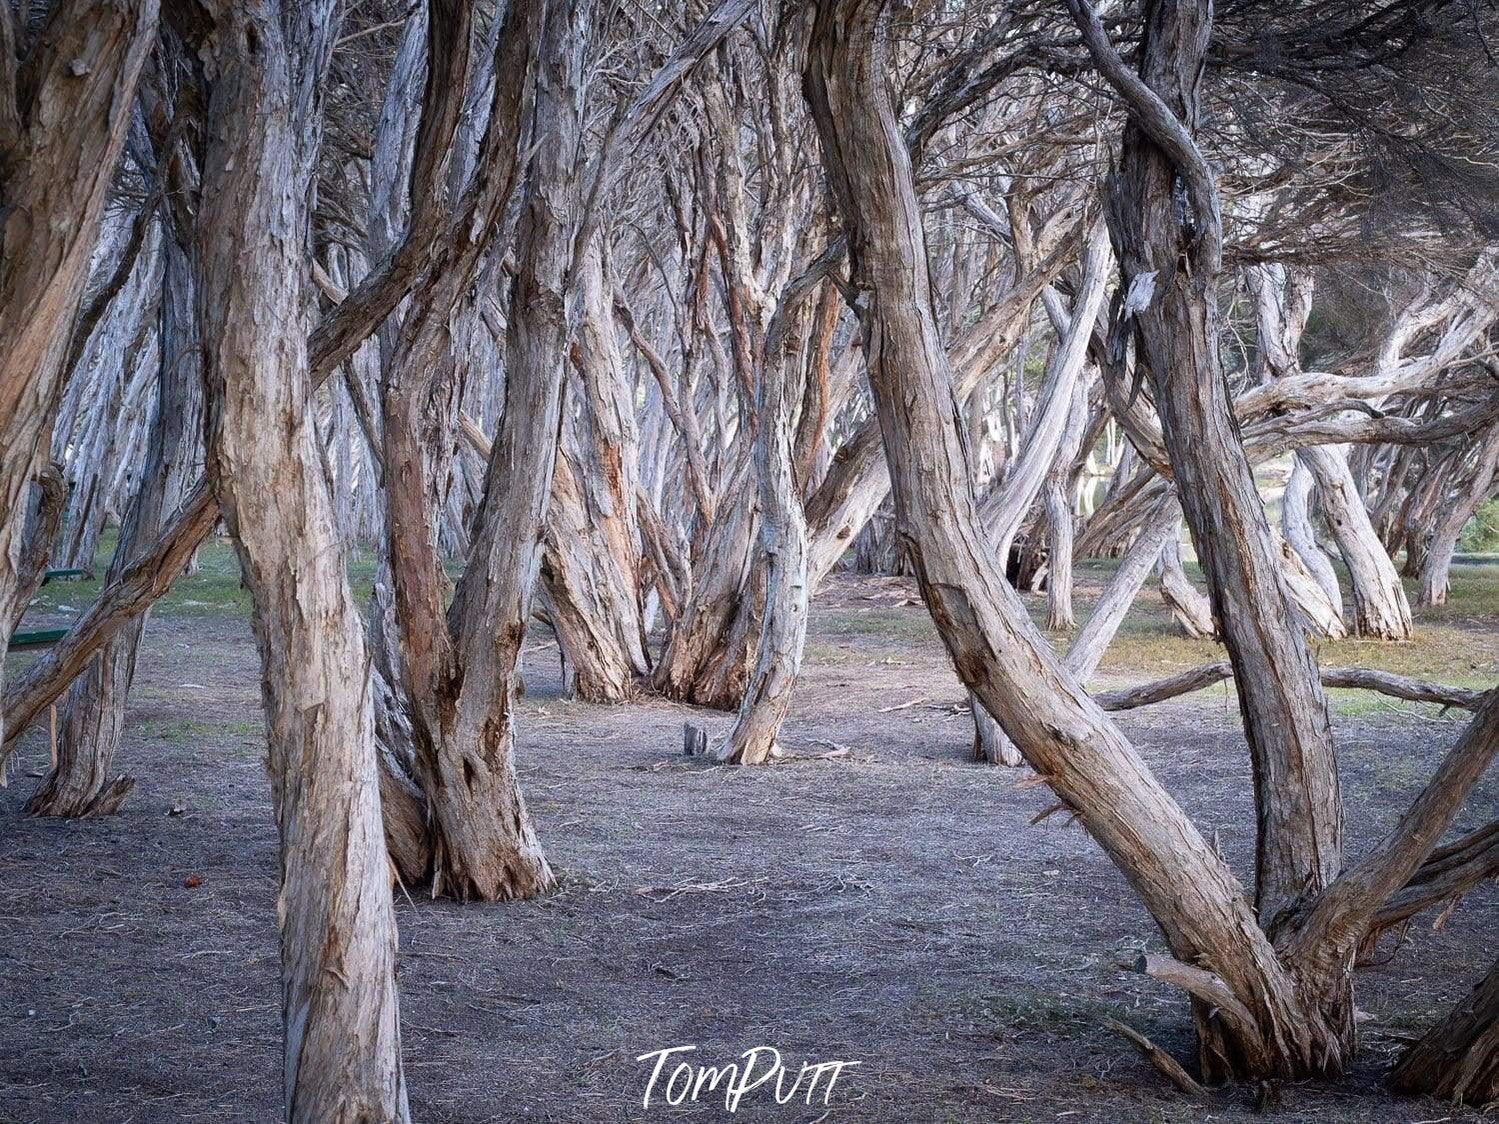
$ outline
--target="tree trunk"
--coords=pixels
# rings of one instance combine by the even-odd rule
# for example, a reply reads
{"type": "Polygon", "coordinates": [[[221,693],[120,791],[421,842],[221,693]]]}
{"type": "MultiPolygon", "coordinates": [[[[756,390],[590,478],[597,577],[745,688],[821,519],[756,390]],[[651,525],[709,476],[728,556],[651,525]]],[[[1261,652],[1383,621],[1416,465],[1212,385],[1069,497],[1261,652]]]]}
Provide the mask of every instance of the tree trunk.
{"type": "Polygon", "coordinates": [[[1348,635],[1341,613],[1341,599],[1334,601],[1289,542],[1272,532],[1271,536],[1278,549],[1283,583],[1297,621],[1310,634],[1329,639],[1340,639],[1348,635]]]}
{"type": "Polygon", "coordinates": [[[1316,482],[1306,462],[1299,456],[1293,460],[1293,467],[1282,497],[1281,529],[1285,540],[1300,560],[1304,568],[1324,592],[1329,603],[1341,606],[1342,596],[1337,576],[1330,559],[1317,541],[1310,515],[1312,493],[1316,482]]]}
{"type": "Polygon", "coordinates": [[[1124,95],[1131,109],[1119,166],[1109,188],[1109,215],[1137,360],[1148,376],[1180,498],[1239,685],[1239,701],[1254,768],[1258,821],[1256,898],[1259,915],[1267,924],[1321,891],[1338,872],[1341,861],[1341,810],[1327,702],[1307,640],[1295,617],[1220,362],[1215,284],[1221,268],[1221,218],[1213,176],[1192,138],[1212,12],[1210,0],[1151,0],[1146,10],[1137,77],[1099,36],[1088,44],[1101,71],[1124,95]]]}
{"type": "MultiPolygon", "coordinates": [[[[31,484],[32,497],[26,504],[22,545],[16,568],[18,583],[13,614],[11,620],[0,620],[0,626],[7,639],[20,623],[33,598],[45,580],[47,563],[56,540],[66,502],[66,485],[58,466],[48,463],[31,484]]],[[[4,775],[4,755],[0,752],[0,776],[4,775]]]]}
{"type": "MultiPolygon", "coordinates": [[[[157,402],[148,440],[148,453],[137,491],[121,528],[119,540],[106,580],[114,583],[159,535],[169,515],[178,509],[194,476],[201,425],[200,351],[190,264],[185,250],[173,236],[164,238],[163,292],[157,378],[157,402]]],[[[26,806],[33,815],[78,816],[113,814],[135,783],[132,777],[110,778],[113,759],[120,743],[139,642],[149,615],[143,612],[116,634],[71,687],[59,731],[56,763],[26,806]]]]}
{"type": "Polygon", "coordinates": [[[888,92],[880,0],[827,0],[819,5],[810,43],[805,87],[849,239],[852,279],[900,522],[926,603],[963,681],[992,712],[1030,763],[1124,872],[1158,922],[1199,1001],[1196,1007],[1205,1068],[1211,1077],[1323,1072],[1341,1065],[1342,1043],[1318,1013],[1303,1006],[1230,871],[1146,767],[1133,748],[1054,656],[980,537],[963,438],[958,430],[951,375],[934,322],[921,214],[888,92]]]}
{"type": "MultiPolygon", "coordinates": [[[[459,898],[491,901],[527,897],[549,888],[553,881],[521,794],[513,760],[515,680],[541,554],[541,535],[555,459],[567,338],[567,271],[578,221],[576,184],[572,161],[577,141],[579,72],[586,41],[566,6],[528,0],[510,6],[498,40],[494,72],[514,79],[497,82],[475,171],[481,197],[471,242],[447,242],[425,283],[413,292],[383,395],[385,462],[405,469],[388,475],[386,492],[397,651],[389,662],[401,681],[414,740],[415,778],[428,799],[432,889],[459,898]],[[451,353],[450,320],[502,218],[519,158],[525,74],[533,69],[538,77],[531,129],[537,141],[530,155],[507,332],[504,408],[491,452],[464,573],[449,609],[437,529],[459,418],[456,388],[441,361],[451,353]]],[[[433,10],[432,42],[466,42],[466,12],[440,22],[433,10]]]]}
{"type": "Polygon", "coordinates": [[[728,478],[702,550],[693,566],[693,592],[674,623],[654,673],[655,688],[670,699],[728,710],[736,708],[742,700],[756,646],[761,593],[753,580],[758,570],[754,549],[759,533],[758,489],[751,482],[752,465],[741,460],[728,478]]]}
{"type": "Polygon", "coordinates": [[[1069,647],[1065,659],[1068,670],[1081,682],[1086,683],[1094,674],[1144,582],[1168,543],[1175,543],[1181,521],[1180,504],[1168,495],[1146,519],[1134,541],[1124,554],[1117,569],[1069,647]]]}
{"type": "Polygon", "coordinates": [[[1159,562],[1160,592],[1163,600],[1185,632],[1194,639],[1218,639],[1218,630],[1209,601],[1192,583],[1184,571],[1179,535],[1174,533],[1168,537],[1162,549],[1159,562]]]}
{"type": "Polygon", "coordinates": [[[1499,1101],[1499,962],[1489,973],[1452,1012],[1405,1052],[1390,1075],[1389,1083],[1396,1091],[1437,1097],[1478,1108],[1499,1101]]]}
{"type": "Polygon", "coordinates": [[[311,186],[321,137],[319,96],[333,40],[333,5],[307,2],[288,12],[267,1],[233,5],[216,26],[197,260],[208,426],[208,471],[253,599],[255,632],[261,656],[273,801],[281,842],[280,930],[282,966],[286,1116],[291,1121],[406,1121],[409,1115],[400,1058],[395,926],[378,788],[364,634],[348,584],[311,412],[307,320],[311,186]]]}
{"type": "Polygon", "coordinates": [[[1346,446],[1308,446],[1298,451],[1298,461],[1307,464],[1316,480],[1317,500],[1349,571],[1353,611],[1352,630],[1355,635],[1378,639],[1404,641],[1412,638],[1413,626],[1410,606],[1397,570],[1375,529],[1350,469],[1346,446]]]}
{"type": "Polygon", "coordinates": [[[1075,626],[1072,601],[1073,581],[1074,512],[1072,503],[1071,468],[1078,453],[1087,420],[1087,391],[1079,381],[1073,387],[1071,415],[1067,424],[1067,431],[1059,446],[1047,478],[1044,492],[1045,518],[1048,534],[1047,627],[1052,630],[1067,630],[1075,626]]]}
{"type": "Polygon", "coordinates": [[[638,440],[634,416],[634,387],[619,353],[598,240],[585,254],[578,283],[581,318],[573,356],[582,392],[568,405],[553,482],[542,574],[546,608],[570,672],[568,690],[589,701],[617,702],[629,697],[649,671],[643,623],[642,542],[637,516],[638,440]]]}
{"type": "Polygon", "coordinates": [[[1499,466],[1499,425],[1495,425],[1478,443],[1474,470],[1466,485],[1441,513],[1429,541],[1425,557],[1420,566],[1420,582],[1419,601],[1422,605],[1442,605],[1448,596],[1450,566],[1457,547],[1463,526],[1489,495],[1499,466]]]}
{"type": "MultiPolygon", "coordinates": [[[[126,0],[102,7],[84,0],[65,0],[54,8],[24,65],[25,83],[17,83],[15,15],[8,5],[0,15],[0,72],[9,79],[0,85],[0,281],[0,324],[6,325],[6,345],[0,352],[0,485],[0,623],[18,618],[26,503],[32,479],[41,469],[57,406],[73,322],[80,303],[106,197],[126,135],[138,76],[154,39],[157,0],[126,0]]],[[[0,659],[9,641],[9,629],[0,638],[0,659]]],[[[8,716],[0,712],[0,737],[8,716]]]]}
{"type": "Polygon", "coordinates": [[[797,486],[794,444],[797,414],[804,384],[801,361],[812,310],[809,301],[786,296],[767,331],[757,390],[754,448],[760,510],[760,545],[767,558],[765,589],[756,657],[733,728],[717,755],[721,762],[758,765],[770,758],[789,707],[802,660],[809,607],[809,544],[805,515],[797,486]]]}

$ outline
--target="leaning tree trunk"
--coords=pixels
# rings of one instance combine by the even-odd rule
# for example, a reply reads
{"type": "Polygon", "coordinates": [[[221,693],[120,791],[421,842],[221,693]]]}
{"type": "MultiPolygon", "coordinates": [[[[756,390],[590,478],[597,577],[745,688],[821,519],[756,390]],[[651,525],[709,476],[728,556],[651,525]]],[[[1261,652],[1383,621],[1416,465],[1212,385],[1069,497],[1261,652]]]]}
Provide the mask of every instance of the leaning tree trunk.
{"type": "Polygon", "coordinates": [[[1488,496],[1499,467],[1499,425],[1493,426],[1479,443],[1474,471],[1467,484],[1441,514],[1433,531],[1420,570],[1419,602],[1423,605],[1440,605],[1445,603],[1449,591],[1451,562],[1456,551],[1463,526],[1488,496]]]}
{"type": "Polygon", "coordinates": [[[1289,542],[1272,531],[1271,537],[1278,551],[1281,577],[1296,619],[1309,634],[1328,639],[1341,639],[1347,635],[1347,629],[1343,621],[1341,599],[1334,600],[1289,542]]]}
{"type": "Polygon", "coordinates": [[[998,719],[1027,759],[1131,881],[1165,934],[1188,988],[1194,989],[1204,1064],[1211,1076],[1316,1073],[1339,1067],[1342,1053],[1338,1031],[1302,1003],[1226,865],[1150,772],[1128,741],[1059,664],[980,536],[965,447],[952,404],[952,378],[933,317],[921,213],[886,83],[881,0],[825,0],[818,8],[808,55],[806,90],[845,225],[870,377],[881,423],[899,520],[928,607],[963,681],[998,719]]]}
{"type": "Polygon", "coordinates": [[[630,696],[649,671],[643,614],[642,541],[637,515],[638,438],[634,416],[634,385],[619,353],[597,238],[585,254],[578,283],[581,317],[573,357],[582,391],[567,409],[553,482],[542,575],[547,616],[556,632],[567,670],[567,690],[589,701],[618,702],[630,696]]]}
{"type": "Polygon", "coordinates": [[[812,309],[802,295],[786,294],[768,329],[758,378],[754,451],[760,506],[760,545],[767,558],[767,574],[756,657],[733,728],[717,755],[721,762],[758,765],[770,758],[789,707],[802,660],[810,601],[809,542],[805,514],[797,486],[795,455],[796,419],[804,385],[801,361],[812,309]]]}
{"type": "MultiPolygon", "coordinates": [[[[74,318],[79,306],[106,197],[127,132],[137,79],[155,36],[157,0],[127,0],[103,6],[81,0],[62,0],[37,34],[24,70],[26,81],[18,83],[13,10],[0,12],[0,77],[0,187],[0,325],[4,325],[5,345],[0,351],[0,566],[0,625],[18,617],[26,503],[31,482],[41,469],[57,407],[74,318]]],[[[0,637],[0,659],[9,641],[8,627],[0,637]]],[[[0,712],[0,736],[8,716],[0,712]]]]}
{"type": "MultiPolygon", "coordinates": [[[[201,426],[201,376],[191,269],[185,250],[171,234],[164,239],[163,291],[157,378],[157,403],[148,438],[148,452],[137,491],[126,515],[106,581],[116,582],[156,539],[192,483],[201,426]]],[[[58,737],[56,763],[26,806],[33,815],[82,816],[113,814],[135,783],[132,777],[109,778],[122,734],[126,704],[135,668],[137,650],[149,614],[141,613],[105,644],[97,658],[71,686],[58,737]]]]}
{"type": "Polygon", "coordinates": [[[254,602],[254,626],[261,657],[273,802],[282,846],[279,903],[282,969],[286,1116],[294,1122],[409,1120],[400,1055],[395,926],[378,788],[364,634],[348,581],[317,445],[308,365],[309,209],[320,138],[318,97],[333,41],[333,4],[306,2],[285,13],[280,3],[265,1],[232,5],[216,25],[198,246],[198,289],[208,421],[207,468],[254,602]]]}
{"type": "Polygon", "coordinates": [[[1183,564],[1181,545],[1178,534],[1173,533],[1162,548],[1159,561],[1159,586],[1161,597],[1178,623],[1189,636],[1195,639],[1218,639],[1218,630],[1209,602],[1186,575],[1183,564]]]}
{"type": "MultiPolygon", "coordinates": [[[[1099,223],[1093,224],[1085,250],[1082,275],[1069,319],[1052,293],[1042,295],[1058,335],[1048,361],[1045,379],[1026,430],[1023,452],[1010,464],[1004,482],[984,497],[979,510],[1001,563],[1008,566],[1012,546],[1037,496],[1043,491],[1049,473],[1069,474],[1081,427],[1086,426],[1085,408],[1077,405],[1089,343],[1103,303],[1112,254],[1099,223]]],[[[974,759],[1012,766],[1020,764],[1018,751],[1008,744],[992,715],[986,717],[979,702],[970,696],[969,703],[975,722],[974,759]]],[[[1070,504],[1066,512],[1070,533],[1070,504]]]]}
{"type": "MultiPolygon", "coordinates": [[[[1316,895],[1337,874],[1341,861],[1341,806],[1327,703],[1307,639],[1297,623],[1221,367],[1215,283],[1221,269],[1221,218],[1214,176],[1192,138],[1211,20],[1211,0],[1153,0],[1147,6],[1137,74],[1125,66],[1102,35],[1086,36],[1097,67],[1125,98],[1132,112],[1109,193],[1110,219],[1137,361],[1149,378],[1177,488],[1236,675],[1239,702],[1254,769],[1258,821],[1256,898],[1259,915],[1267,924],[1316,895]]],[[[1082,0],[1067,0],[1076,12],[1082,0]]]]}
{"type": "Polygon", "coordinates": [[[1325,593],[1330,603],[1341,605],[1342,595],[1336,572],[1329,557],[1317,541],[1311,519],[1311,498],[1316,482],[1306,462],[1299,457],[1293,461],[1293,468],[1285,487],[1282,499],[1281,528],[1284,539],[1300,560],[1303,566],[1325,593]]]}
{"type": "MultiPolygon", "coordinates": [[[[66,484],[58,466],[49,462],[33,481],[30,490],[32,494],[26,505],[21,549],[16,570],[18,582],[13,615],[10,620],[0,620],[0,627],[8,638],[19,624],[37,591],[45,582],[47,563],[56,540],[66,502],[66,484]]],[[[4,775],[4,755],[0,752],[0,776],[4,775]]],[[[12,737],[21,731],[13,727],[7,736],[12,737]]]]}
{"type": "Polygon", "coordinates": [[[1499,962],[1473,990],[1471,994],[1425,1035],[1405,1052],[1388,1078],[1392,1088],[1402,1092],[1429,1095],[1479,1108],[1499,1101],[1499,962]]]}
{"type": "Polygon", "coordinates": [[[1399,575],[1372,522],[1349,466],[1346,446],[1308,446],[1297,452],[1298,461],[1306,463],[1316,481],[1318,502],[1349,572],[1353,611],[1352,632],[1358,636],[1397,641],[1410,640],[1413,630],[1412,612],[1399,575]]]}

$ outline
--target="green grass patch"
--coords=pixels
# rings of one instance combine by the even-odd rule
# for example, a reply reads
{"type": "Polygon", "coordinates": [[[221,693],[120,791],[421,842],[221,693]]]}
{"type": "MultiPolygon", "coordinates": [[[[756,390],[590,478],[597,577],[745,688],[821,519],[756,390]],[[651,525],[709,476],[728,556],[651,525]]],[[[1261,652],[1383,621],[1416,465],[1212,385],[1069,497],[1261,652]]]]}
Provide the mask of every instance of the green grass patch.
{"type": "Polygon", "coordinates": [[[138,729],[142,736],[177,743],[183,743],[212,738],[230,737],[243,738],[260,738],[264,736],[265,728],[262,722],[239,721],[217,722],[192,719],[150,720],[141,723],[138,729]]]}

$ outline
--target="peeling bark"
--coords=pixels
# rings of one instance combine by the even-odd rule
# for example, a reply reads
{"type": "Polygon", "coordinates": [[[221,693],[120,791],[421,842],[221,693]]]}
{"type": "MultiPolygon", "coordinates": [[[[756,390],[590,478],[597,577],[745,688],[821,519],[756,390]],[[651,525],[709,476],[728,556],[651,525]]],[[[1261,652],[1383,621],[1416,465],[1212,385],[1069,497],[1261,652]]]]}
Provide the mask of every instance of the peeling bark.
{"type": "MultiPolygon", "coordinates": [[[[9,10],[0,17],[0,49],[5,55],[0,86],[0,323],[7,327],[6,345],[0,352],[0,496],[0,623],[17,618],[27,490],[42,462],[53,421],[75,313],[79,307],[107,193],[126,136],[135,87],[155,34],[157,0],[124,0],[104,7],[81,0],[66,0],[50,12],[27,57],[17,60],[9,10]]],[[[9,631],[0,637],[0,657],[9,641],[9,631]]],[[[0,712],[0,735],[10,716],[0,712]]]]}
{"type": "MultiPolygon", "coordinates": [[[[116,582],[161,531],[168,516],[178,508],[193,475],[202,426],[200,356],[191,269],[186,250],[170,236],[165,240],[156,400],[141,479],[126,515],[106,582],[116,582]]],[[[26,805],[32,815],[83,816],[113,814],[135,783],[132,777],[110,778],[113,759],[120,743],[139,642],[149,615],[142,612],[109,641],[70,689],[59,730],[56,764],[26,805]]]]}
{"type": "Polygon", "coordinates": [[[278,911],[281,939],[286,1115],[291,1121],[408,1121],[395,976],[396,934],[380,804],[364,632],[348,584],[312,419],[308,350],[310,190],[321,138],[319,93],[333,39],[333,5],[307,2],[287,11],[267,0],[234,5],[215,28],[201,215],[196,250],[207,416],[208,476],[234,540],[254,605],[254,626],[262,664],[272,796],[282,846],[278,911]]]}
{"type": "Polygon", "coordinates": [[[1451,1013],[1404,1053],[1389,1077],[1389,1084],[1395,1091],[1433,1096],[1462,1105],[1483,1106],[1499,1100],[1499,962],[1451,1013]]]}
{"type": "Polygon", "coordinates": [[[1097,67],[1126,100],[1130,113],[1120,165],[1109,186],[1109,219],[1125,293],[1120,327],[1132,337],[1137,361],[1150,383],[1179,497],[1209,585],[1215,615],[1238,676],[1240,705],[1254,769],[1258,821],[1256,897],[1260,917],[1268,923],[1327,887],[1341,866],[1341,805],[1327,704],[1308,643],[1296,620],[1220,362],[1216,296],[1211,289],[1221,269],[1221,220],[1216,183],[1194,139],[1202,68],[1212,18],[1209,0],[1153,0],[1147,5],[1137,73],[1123,65],[1091,11],[1081,0],[1069,0],[1097,67]]]}
{"type": "Polygon", "coordinates": [[[952,405],[952,375],[934,323],[920,212],[889,99],[879,0],[827,0],[818,6],[807,66],[806,90],[846,229],[870,375],[883,432],[900,523],[928,608],[964,682],[997,717],[1028,760],[1123,871],[1157,920],[1175,956],[1238,1001],[1231,1008],[1199,996],[1196,1008],[1205,1069],[1210,1077],[1323,1072],[1339,1068],[1344,1050],[1338,1031],[1304,1003],[1253,916],[1236,880],[1117,730],[1055,658],[979,536],[964,444],[952,405]]]}

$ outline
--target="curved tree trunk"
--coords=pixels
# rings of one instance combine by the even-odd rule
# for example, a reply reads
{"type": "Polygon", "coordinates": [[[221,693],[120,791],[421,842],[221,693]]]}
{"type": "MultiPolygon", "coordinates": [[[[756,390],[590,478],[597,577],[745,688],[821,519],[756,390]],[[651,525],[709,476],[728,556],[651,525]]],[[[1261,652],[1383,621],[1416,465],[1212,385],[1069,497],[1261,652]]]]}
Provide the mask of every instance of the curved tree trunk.
{"type": "Polygon", "coordinates": [[[1337,576],[1330,559],[1317,541],[1311,519],[1311,498],[1316,481],[1306,462],[1299,455],[1293,462],[1293,467],[1282,497],[1281,531],[1286,542],[1296,554],[1303,566],[1324,592],[1330,604],[1341,605],[1342,595],[1337,576]]]}
{"type": "MultiPolygon", "coordinates": [[[[567,269],[578,224],[576,181],[572,160],[579,124],[578,92],[585,40],[569,6],[527,0],[509,7],[497,46],[493,100],[476,163],[474,234],[469,242],[444,242],[441,259],[411,298],[383,393],[385,462],[405,469],[387,474],[387,498],[393,602],[398,648],[386,661],[399,676],[412,731],[417,782],[427,798],[432,892],[488,901],[527,897],[551,887],[553,881],[521,794],[513,758],[515,681],[542,550],[543,525],[555,461],[568,328],[567,269]],[[446,489],[459,416],[456,388],[441,360],[451,354],[450,315],[468,289],[504,212],[518,165],[525,74],[535,68],[533,132],[507,332],[504,407],[490,456],[464,573],[449,608],[436,521],[446,489]]],[[[430,33],[434,44],[468,42],[468,10],[439,19],[435,8],[430,33]]]]}
{"type": "Polygon", "coordinates": [[[1161,551],[1159,563],[1160,592],[1163,600],[1185,632],[1194,639],[1218,639],[1218,630],[1209,601],[1192,583],[1184,571],[1178,525],[1177,532],[1168,537],[1161,551]]]}
{"type": "Polygon", "coordinates": [[[1347,629],[1343,621],[1340,598],[1335,601],[1288,541],[1271,532],[1271,537],[1279,552],[1280,574],[1296,619],[1305,630],[1314,635],[1331,639],[1341,639],[1347,635],[1347,629]]]}
{"type": "MultiPolygon", "coordinates": [[[[26,61],[26,82],[18,85],[14,13],[8,8],[0,17],[0,50],[6,54],[0,91],[0,313],[7,344],[0,352],[0,529],[0,624],[18,618],[28,490],[42,466],[58,403],[74,318],[80,303],[107,193],[124,143],[139,74],[153,42],[157,15],[157,0],[127,0],[102,7],[83,0],[67,0],[54,6],[26,61]]],[[[9,628],[0,637],[0,658],[9,642],[9,628]]],[[[0,735],[9,716],[0,712],[0,735]]]]}
{"type": "Polygon", "coordinates": [[[1339,1032],[1302,1004],[1230,871],[1145,766],[1133,748],[1055,658],[980,537],[965,448],[952,405],[952,378],[933,319],[921,215],[888,93],[879,0],[825,0],[818,7],[809,53],[806,88],[830,176],[846,226],[869,367],[901,524],[929,610],[963,680],[1001,723],[1038,773],[1127,875],[1160,925],[1188,980],[1203,998],[1196,1007],[1205,1067],[1212,1076],[1314,1073],[1337,1068],[1343,1053],[1339,1032]],[[1231,1002],[1212,1005],[1210,990],[1231,1002]]]}
{"type": "Polygon", "coordinates": [[[1298,627],[1220,362],[1215,282],[1221,268],[1221,225],[1216,184],[1194,141],[1200,82],[1211,21],[1209,0],[1153,0],[1147,7],[1137,75],[1095,40],[1088,45],[1100,70],[1127,99],[1131,109],[1118,171],[1110,183],[1110,220],[1138,364],[1149,379],[1177,489],[1238,681],[1241,713],[1254,767],[1259,832],[1256,869],[1258,915],[1267,923],[1299,906],[1328,885],[1341,866],[1341,805],[1327,702],[1306,637],[1298,627]],[[1190,221],[1182,207],[1182,191],[1189,196],[1190,221]]]}
{"type": "Polygon", "coordinates": [[[1349,571],[1353,609],[1352,630],[1355,635],[1397,641],[1409,640],[1413,632],[1411,609],[1398,573],[1373,524],[1349,467],[1346,446],[1308,446],[1298,451],[1298,461],[1307,465],[1315,479],[1317,500],[1349,571]]]}
{"type": "MultiPolygon", "coordinates": [[[[66,503],[66,485],[58,465],[48,463],[33,480],[23,522],[24,530],[16,571],[18,581],[13,618],[0,623],[7,639],[19,624],[37,591],[45,582],[47,563],[57,537],[66,503]]],[[[0,775],[4,775],[4,755],[0,752],[0,775]]]]}
{"type": "Polygon", "coordinates": [[[286,1116],[293,1122],[409,1120],[400,1054],[395,925],[378,787],[364,633],[348,584],[313,421],[307,345],[309,204],[321,133],[317,98],[333,39],[333,4],[309,1],[289,11],[267,0],[233,5],[216,28],[197,263],[208,421],[208,475],[235,543],[254,604],[254,626],[262,664],[273,802],[281,843],[280,927],[282,969],[286,1116]]]}
{"type": "MultiPolygon", "coordinates": [[[[194,475],[201,424],[200,355],[191,269],[185,249],[170,235],[164,239],[163,292],[157,378],[157,402],[148,439],[148,453],[137,492],[130,505],[106,580],[115,582],[159,535],[168,517],[177,510],[194,475]]],[[[142,612],[105,645],[96,659],[71,687],[59,732],[56,763],[26,806],[33,815],[80,816],[113,814],[135,783],[132,777],[109,778],[120,741],[139,642],[149,615],[142,612]]]]}
{"type": "Polygon", "coordinates": [[[1440,605],[1445,603],[1448,594],[1450,566],[1457,547],[1463,526],[1489,495],[1499,466],[1499,424],[1490,429],[1478,445],[1473,473],[1466,485],[1442,512],[1431,535],[1425,557],[1421,564],[1419,602],[1423,605],[1440,605]]]}

